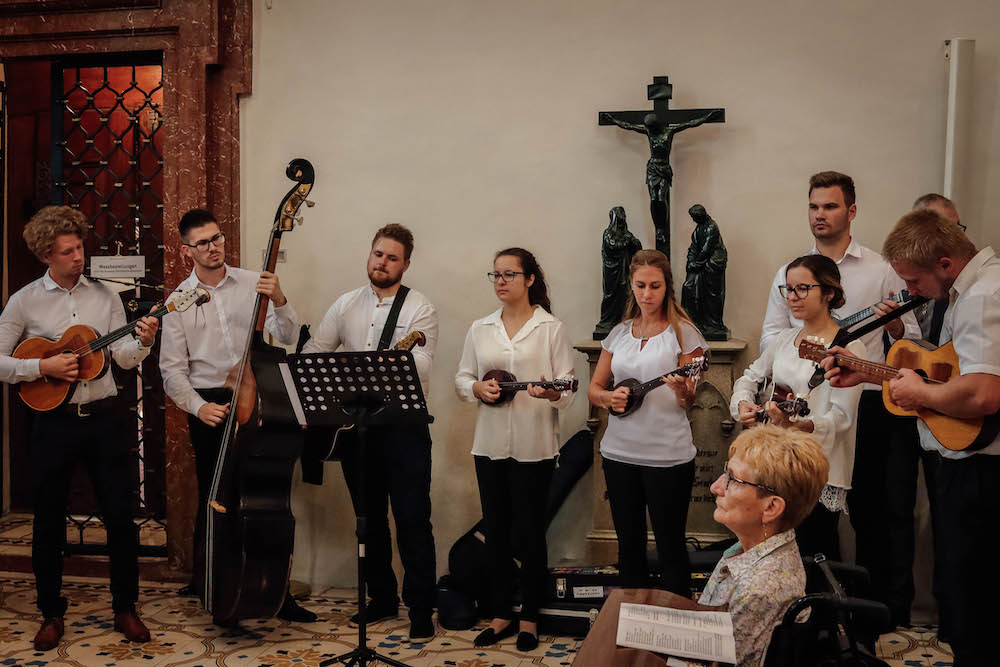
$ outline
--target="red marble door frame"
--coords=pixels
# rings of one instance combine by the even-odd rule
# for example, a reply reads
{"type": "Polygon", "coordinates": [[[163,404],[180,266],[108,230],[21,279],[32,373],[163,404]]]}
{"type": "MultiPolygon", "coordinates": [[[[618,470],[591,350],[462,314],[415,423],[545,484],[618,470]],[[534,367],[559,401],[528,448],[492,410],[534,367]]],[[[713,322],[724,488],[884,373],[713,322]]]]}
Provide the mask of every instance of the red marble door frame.
{"type": "MultiPolygon", "coordinates": [[[[252,0],[4,0],[0,0],[0,60],[137,52],[161,52],[163,69],[165,150],[164,155],[164,204],[165,284],[172,287],[187,277],[191,269],[180,256],[176,222],[187,209],[208,206],[216,215],[227,238],[227,262],[240,265],[239,95],[250,94],[252,42],[252,0]]],[[[190,570],[193,529],[197,495],[193,458],[188,442],[185,414],[168,400],[166,453],[168,550],[171,567],[190,570]]]]}

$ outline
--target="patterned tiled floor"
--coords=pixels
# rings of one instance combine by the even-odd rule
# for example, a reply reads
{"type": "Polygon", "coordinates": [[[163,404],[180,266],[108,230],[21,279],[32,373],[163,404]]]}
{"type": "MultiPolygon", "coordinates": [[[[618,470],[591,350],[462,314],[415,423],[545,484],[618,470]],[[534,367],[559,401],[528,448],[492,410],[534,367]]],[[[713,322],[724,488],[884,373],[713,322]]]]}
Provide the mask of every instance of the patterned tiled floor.
{"type": "MultiPolygon", "coordinates": [[[[64,593],[70,601],[65,639],[57,649],[43,653],[35,652],[30,645],[41,619],[34,605],[35,594],[31,575],[0,573],[0,666],[66,664],[81,667],[117,667],[122,665],[208,667],[314,667],[323,661],[354,649],[357,630],[348,626],[346,617],[355,612],[353,590],[330,590],[310,598],[303,605],[320,615],[320,622],[299,625],[273,619],[244,622],[244,632],[231,632],[213,625],[195,598],[181,597],[174,594],[179,585],[142,582],[139,613],[151,631],[152,640],[145,644],[132,644],[111,628],[110,596],[106,581],[79,577],[66,577],[64,593]]],[[[371,628],[369,645],[380,653],[415,667],[569,667],[578,649],[580,640],[542,635],[538,649],[526,654],[517,653],[513,638],[488,651],[472,646],[478,630],[448,631],[439,627],[433,640],[413,644],[406,639],[409,625],[405,615],[396,620],[380,622],[371,628]]]]}
{"type": "MultiPolygon", "coordinates": [[[[214,626],[195,598],[176,596],[177,584],[142,583],[140,611],[154,638],[147,644],[132,644],[111,629],[110,597],[105,580],[67,576],[63,591],[70,601],[65,639],[57,649],[42,653],[33,651],[30,642],[41,620],[34,605],[34,587],[30,575],[0,572],[0,666],[73,665],[79,667],[116,667],[124,665],[206,667],[315,667],[323,661],[353,649],[357,631],[347,625],[346,619],[354,610],[353,590],[329,590],[303,603],[322,619],[314,624],[292,624],[274,619],[244,622],[244,632],[233,632],[214,626]]],[[[472,646],[478,630],[450,631],[439,628],[433,640],[414,644],[407,640],[408,623],[404,617],[372,626],[369,644],[379,652],[413,667],[569,667],[579,648],[581,640],[543,635],[539,648],[525,655],[516,651],[513,638],[504,641],[499,648],[484,650],[472,646]]],[[[881,636],[878,647],[879,655],[892,667],[947,667],[953,664],[949,648],[937,642],[932,628],[916,627],[881,636]]]]}

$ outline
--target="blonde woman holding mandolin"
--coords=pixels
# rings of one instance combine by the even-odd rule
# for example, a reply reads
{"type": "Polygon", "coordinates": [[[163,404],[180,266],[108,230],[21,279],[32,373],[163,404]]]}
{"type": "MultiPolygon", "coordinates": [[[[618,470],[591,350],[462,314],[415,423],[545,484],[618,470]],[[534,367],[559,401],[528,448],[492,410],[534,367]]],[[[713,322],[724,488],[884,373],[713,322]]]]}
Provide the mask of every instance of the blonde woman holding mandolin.
{"type": "Polygon", "coordinates": [[[516,648],[524,653],[537,647],[537,617],[547,575],[546,506],[550,481],[559,447],[558,410],[568,407],[573,399],[572,391],[558,391],[548,379],[571,380],[574,375],[573,352],[563,323],[552,316],[544,275],[533,254],[519,247],[498,251],[492,272],[488,273],[501,307],[493,313],[471,324],[455,380],[456,392],[463,401],[480,401],[472,452],[474,456],[484,520],[486,543],[492,569],[491,596],[493,621],[475,640],[476,646],[489,646],[518,633],[516,648]],[[512,533],[518,534],[520,544],[522,608],[518,624],[513,617],[512,533]],[[481,379],[493,370],[503,370],[531,384],[505,401],[504,389],[496,379],[481,379]]]}
{"type": "Polygon", "coordinates": [[[648,509],[662,571],[662,587],[680,595],[690,596],[690,566],[685,541],[685,522],[695,474],[695,449],[686,412],[694,400],[697,378],[671,373],[703,356],[709,346],[676,299],[668,259],[657,250],[642,250],[636,253],[630,265],[631,291],[623,322],[613,329],[605,340],[587,395],[593,404],[613,411],[600,447],[613,520],[618,538],[621,572],[626,585],[648,587],[646,514],[648,509]],[[629,405],[633,390],[621,384],[626,380],[637,380],[651,387],[662,376],[667,387],[652,389],[637,408],[629,405]]]}
{"type": "MultiPolygon", "coordinates": [[[[733,417],[749,428],[756,425],[758,411],[763,408],[774,425],[810,432],[823,447],[830,462],[829,478],[815,508],[797,529],[797,540],[803,556],[821,553],[834,560],[839,559],[839,540],[837,530],[840,513],[846,510],[847,493],[850,488],[853,469],[858,405],[861,389],[834,389],[824,382],[810,392],[809,382],[816,369],[815,363],[799,356],[799,344],[808,337],[825,340],[830,345],[840,329],[830,312],[844,304],[844,293],[837,264],[823,255],[813,254],[796,258],[787,267],[786,284],[779,286],[793,317],[803,322],[803,326],[784,329],[734,384],[730,409],[733,417]],[[785,400],[787,396],[776,396],[762,406],[756,403],[757,388],[766,380],[788,388],[795,394],[808,394],[809,418],[792,419],[780,410],[776,402],[785,400]]],[[[847,348],[859,356],[865,356],[865,345],[855,340],[847,348]]]]}

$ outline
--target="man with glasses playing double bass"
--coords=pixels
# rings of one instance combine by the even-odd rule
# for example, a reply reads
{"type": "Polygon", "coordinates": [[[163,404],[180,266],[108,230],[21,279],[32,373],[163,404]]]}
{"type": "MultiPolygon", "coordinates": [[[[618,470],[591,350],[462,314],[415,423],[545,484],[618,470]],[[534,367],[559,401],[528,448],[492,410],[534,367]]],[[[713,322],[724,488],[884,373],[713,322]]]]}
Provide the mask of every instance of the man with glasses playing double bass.
{"type": "MultiPolygon", "coordinates": [[[[203,585],[206,503],[219,452],[224,422],[231,405],[232,391],[224,387],[228,374],[240,362],[253,313],[256,294],[265,295],[270,300],[264,328],[282,344],[294,344],[297,333],[297,315],[282,291],[277,275],[269,272],[260,273],[226,265],[224,251],[225,237],[212,213],[203,209],[191,209],[180,219],[179,232],[182,239],[181,255],[194,263],[193,271],[178,289],[205,288],[211,295],[211,300],[199,308],[171,314],[164,318],[160,358],[160,369],[166,393],[187,415],[195,458],[199,500],[195,532],[194,569],[191,585],[181,590],[182,594],[197,595],[203,585]]],[[[296,622],[316,621],[316,614],[298,606],[288,593],[278,618],[296,622]]]]}

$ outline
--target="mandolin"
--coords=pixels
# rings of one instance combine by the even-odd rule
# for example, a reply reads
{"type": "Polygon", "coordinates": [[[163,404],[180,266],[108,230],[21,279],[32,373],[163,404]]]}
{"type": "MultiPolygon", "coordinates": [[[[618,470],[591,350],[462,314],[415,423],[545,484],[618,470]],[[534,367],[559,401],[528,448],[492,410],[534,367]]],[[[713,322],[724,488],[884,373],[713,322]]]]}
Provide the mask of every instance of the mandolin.
{"type": "MultiPolygon", "coordinates": [[[[756,404],[762,406],[767,402],[783,396],[788,398],[776,401],[776,406],[780,411],[789,416],[789,421],[795,421],[799,418],[807,416],[810,412],[809,406],[805,395],[795,395],[790,388],[771,382],[764,387],[758,394],[756,404]]],[[[756,421],[760,423],[766,423],[770,421],[770,417],[765,409],[762,407],[755,411],[756,421]]]]}
{"type": "Polygon", "coordinates": [[[810,337],[799,344],[799,357],[818,362],[830,356],[835,358],[838,365],[863,373],[874,382],[883,384],[883,403],[888,411],[896,416],[916,417],[925,423],[937,441],[948,449],[956,451],[968,450],[973,451],[989,445],[1000,432],[1000,419],[998,415],[976,418],[957,418],[924,408],[916,411],[904,410],[892,401],[889,391],[889,382],[897,376],[900,369],[905,368],[913,370],[928,383],[945,383],[960,375],[958,356],[951,342],[934,350],[925,349],[911,340],[899,340],[890,349],[887,355],[887,363],[883,364],[841,354],[831,354],[821,339],[814,339],[810,337]]]}
{"type": "Polygon", "coordinates": [[[709,368],[709,358],[707,352],[704,356],[696,357],[689,363],[675,370],[641,384],[637,379],[626,379],[616,384],[611,391],[623,386],[630,389],[625,408],[621,413],[609,408],[609,414],[618,417],[625,417],[633,413],[642,405],[645,395],[665,383],[667,377],[674,375],[699,378],[702,372],[709,368]]]}
{"type": "MultiPolygon", "coordinates": [[[[833,318],[840,328],[848,329],[859,323],[864,321],[875,315],[874,306],[871,306],[842,319],[833,318]]],[[[908,291],[904,289],[897,294],[886,298],[901,304],[909,302],[913,298],[908,291]]]]}
{"type": "Polygon", "coordinates": [[[513,399],[517,392],[527,389],[529,385],[540,387],[544,389],[553,389],[560,392],[567,391],[577,392],[579,384],[579,379],[562,379],[526,382],[518,381],[514,375],[507,371],[497,369],[488,372],[483,376],[482,381],[496,380],[500,390],[500,396],[492,403],[483,403],[490,406],[498,406],[508,402],[513,399]]]}
{"type": "MultiPolygon", "coordinates": [[[[356,424],[352,423],[338,428],[333,434],[333,438],[327,453],[323,458],[325,460],[337,460],[342,459],[343,453],[339,451],[345,444],[354,429],[356,424]]],[[[412,350],[415,346],[422,346],[426,345],[426,337],[424,333],[420,331],[414,331],[398,341],[391,349],[395,350],[408,351],[412,350]]]]}
{"type": "MultiPolygon", "coordinates": [[[[50,411],[64,404],[77,382],[94,380],[103,376],[109,368],[109,356],[104,350],[118,340],[132,334],[141,318],[138,318],[103,336],[90,326],[80,324],[69,327],[58,341],[42,337],[31,337],[21,342],[12,353],[12,357],[19,359],[44,359],[68,352],[78,355],[78,377],[72,382],[44,376],[38,379],[20,384],[19,394],[24,403],[31,409],[41,412],[50,411]]],[[[209,292],[202,287],[178,292],[165,304],[143,316],[161,318],[167,313],[184,311],[193,306],[208,302],[211,298],[209,292]]]]}

